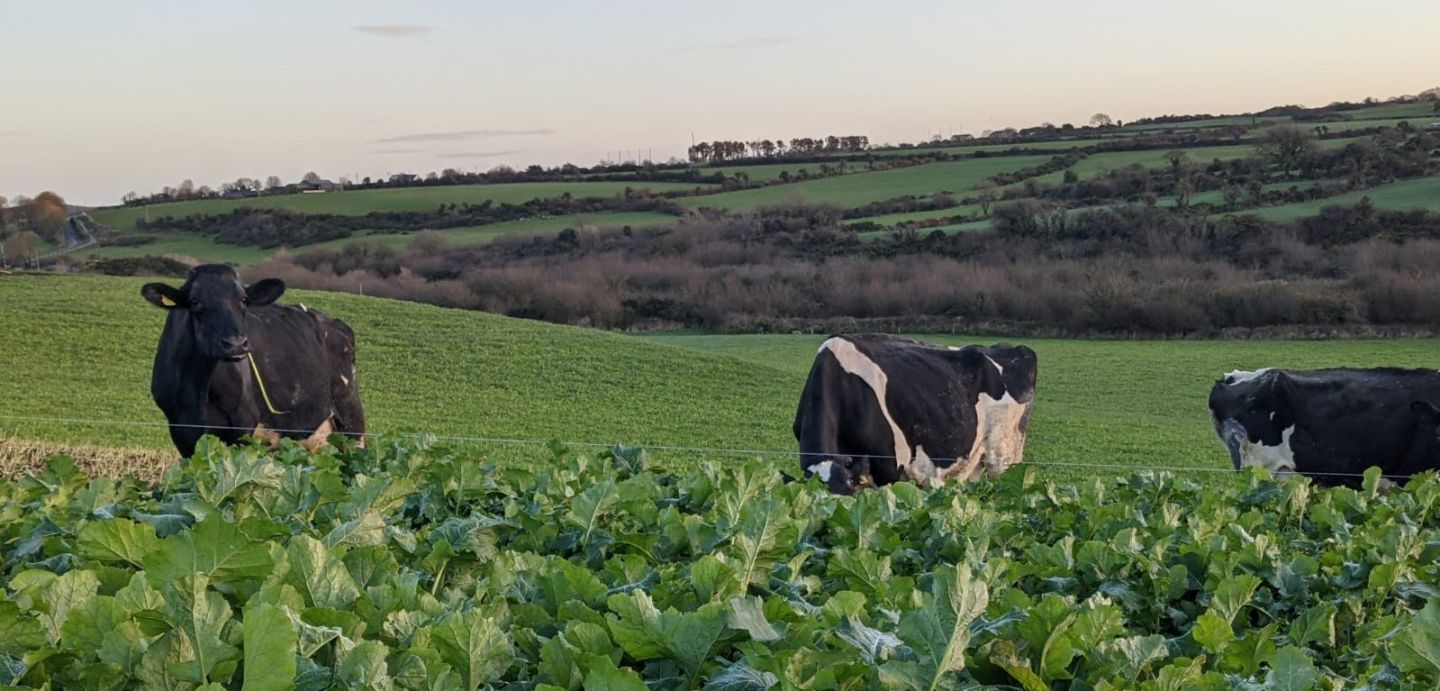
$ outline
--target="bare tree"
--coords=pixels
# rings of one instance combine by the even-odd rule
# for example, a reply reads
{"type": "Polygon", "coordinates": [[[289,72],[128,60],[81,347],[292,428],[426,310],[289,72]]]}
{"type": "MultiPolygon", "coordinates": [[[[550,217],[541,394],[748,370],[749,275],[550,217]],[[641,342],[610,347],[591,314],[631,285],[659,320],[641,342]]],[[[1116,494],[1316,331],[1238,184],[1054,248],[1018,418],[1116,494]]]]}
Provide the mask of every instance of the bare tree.
{"type": "Polygon", "coordinates": [[[177,189],[177,196],[186,197],[192,196],[195,192],[195,183],[190,179],[184,179],[179,185],[177,189]]]}
{"type": "Polygon", "coordinates": [[[1108,114],[1102,113],[1095,113],[1089,120],[1089,125],[1093,127],[1104,128],[1114,126],[1114,121],[1108,114]]]}
{"type": "Polygon", "coordinates": [[[993,204],[1000,199],[1000,192],[999,187],[993,180],[984,180],[976,185],[977,195],[977,199],[981,207],[982,215],[988,216],[993,204]]]}
{"type": "Polygon", "coordinates": [[[1188,153],[1182,150],[1172,150],[1163,155],[1163,159],[1171,165],[1172,173],[1178,174],[1190,161],[1188,153]]]}
{"type": "Polygon", "coordinates": [[[265,190],[272,190],[277,189],[283,186],[283,183],[280,177],[275,175],[271,175],[266,178],[265,185],[265,190]]]}
{"type": "Polygon", "coordinates": [[[19,262],[23,264],[39,247],[43,239],[33,231],[25,230],[13,235],[4,241],[4,251],[7,262],[19,262]]]}
{"type": "Polygon", "coordinates": [[[317,182],[321,180],[321,178],[318,174],[313,171],[311,171],[304,174],[302,180],[306,182],[317,182]]]}

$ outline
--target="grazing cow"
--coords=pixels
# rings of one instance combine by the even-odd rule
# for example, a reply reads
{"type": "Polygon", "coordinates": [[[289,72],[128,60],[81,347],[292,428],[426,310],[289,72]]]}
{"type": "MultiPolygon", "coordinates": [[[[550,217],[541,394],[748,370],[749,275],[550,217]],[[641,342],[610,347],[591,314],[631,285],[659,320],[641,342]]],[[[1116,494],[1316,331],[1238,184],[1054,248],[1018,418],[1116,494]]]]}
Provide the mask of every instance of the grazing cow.
{"type": "Polygon", "coordinates": [[[151,386],[152,396],[169,421],[172,441],[183,456],[190,457],[199,438],[208,432],[231,444],[250,433],[274,445],[281,436],[300,439],[310,449],[323,445],[331,433],[364,435],[364,416],[355,375],[355,336],[346,324],[309,308],[273,305],[286,288],[279,279],[267,279],[245,286],[233,268],[221,265],[203,265],[191,269],[179,290],[163,283],[148,283],[140,289],[143,298],[168,312],[155,357],[151,386]]]}
{"type": "Polygon", "coordinates": [[[842,335],[829,338],[820,347],[799,402],[794,424],[804,474],[819,476],[833,492],[847,494],[866,485],[883,485],[907,478],[923,485],[941,483],[949,479],[974,480],[984,468],[993,478],[1022,459],[1037,373],[1037,355],[1026,346],[945,347],[884,335],[842,335]]]}
{"type": "Polygon", "coordinates": [[[1230,454],[1235,468],[1261,466],[1278,476],[1297,474],[1310,476],[1319,484],[1358,487],[1367,467],[1377,466],[1387,478],[1407,478],[1415,473],[1440,466],[1434,437],[1440,414],[1430,401],[1440,401],[1440,371],[1389,368],[1369,369],[1284,370],[1267,368],[1251,372],[1234,371],[1214,383],[1208,400],[1216,433],[1230,454]]]}

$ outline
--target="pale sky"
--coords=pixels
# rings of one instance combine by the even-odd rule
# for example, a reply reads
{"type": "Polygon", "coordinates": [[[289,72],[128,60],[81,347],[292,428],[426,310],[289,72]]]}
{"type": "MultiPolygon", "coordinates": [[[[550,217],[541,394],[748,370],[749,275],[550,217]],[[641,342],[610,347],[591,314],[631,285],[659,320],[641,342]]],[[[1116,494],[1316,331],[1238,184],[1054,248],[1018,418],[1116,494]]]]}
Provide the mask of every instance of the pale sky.
{"type": "Polygon", "coordinates": [[[1210,2],[893,0],[886,2],[625,0],[557,2],[328,2],[104,2],[0,0],[0,194],[12,196],[53,189],[77,204],[111,204],[130,189],[145,194],[190,177],[199,185],[274,174],[292,182],[311,169],[328,178],[571,162],[588,166],[617,150],[652,150],[656,160],[683,155],[691,140],[779,138],[863,133],[874,143],[920,140],[939,131],[976,133],[997,127],[1085,121],[1099,110],[1121,119],[1168,113],[1240,112],[1286,103],[1312,104],[1413,93],[1440,84],[1437,0],[1217,0],[1210,2]]]}

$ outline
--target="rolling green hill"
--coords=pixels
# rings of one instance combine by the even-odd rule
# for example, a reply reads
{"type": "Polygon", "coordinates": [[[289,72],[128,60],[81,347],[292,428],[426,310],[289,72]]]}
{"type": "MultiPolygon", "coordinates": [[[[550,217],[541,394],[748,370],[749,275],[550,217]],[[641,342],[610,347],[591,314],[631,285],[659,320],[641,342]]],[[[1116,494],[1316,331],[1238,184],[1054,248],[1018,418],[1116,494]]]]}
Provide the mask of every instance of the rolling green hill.
{"type": "Polygon", "coordinates": [[[688,190],[707,186],[693,183],[621,182],[546,182],[397,188],[343,191],[318,194],[288,194],[236,200],[212,199],[177,202],[139,207],[118,207],[95,210],[91,215],[98,221],[122,230],[133,230],[137,219],[177,216],[224,213],[240,207],[280,208],[309,213],[328,213],[344,215],[362,215],[375,211],[432,211],[442,204],[461,203],[477,204],[487,201],[516,204],[539,198],[557,197],[567,192],[576,197],[608,197],[620,194],[627,188],[661,191],[688,190]]]}
{"type": "MultiPolygon", "coordinates": [[[[454,245],[460,246],[486,243],[505,234],[554,233],[569,227],[591,226],[600,227],[648,227],[675,222],[675,216],[652,212],[614,212],[528,219],[478,226],[450,228],[439,231],[454,245]]],[[[116,258],[152,255],[191,257],[202,261],[230,263],[240,266],[254,265],[276,251],[257,247],[220,244],[208,237],[190,233],[165,233],[157,236],[157,241],[148,244],[132,246],[110,246],[83,250],[80,255],[116,258]]],[[[338,247],[354,242],[373,242],[395,247],[403,247],[413,239],[413,233],[376,233],[372,234],[356,234],[351,237],[305,246],[301,251],[323,246],[338,247]]]]}
{"type": "Polygon", "coordinates": [[[1336,205],[1352,205],[1367,197],[1378,208],[1394,210],[1425,209],[1440,213],[1440,174],[1427,177],[1405,180],[1317,200],[1256,209],[1249,212],[1271,221],[1291,221],[1304,216],[1315,215],[1322,207],[1336,205]]]}
{"type": "MultiPolygon", "coordinates": [[[[357,333],[359,379],[371,430],[525,439],[747,448],[789,448],[794,386],[783,371],[724,356],[696,352],[614,334],[369,297],[294,291],[282,303],[302,302],[348,322],[357,333]]],[[[0,337],[5,373],[0,379],[0,430],[24,438],[105,445],[170,448],[163,417],[150,400],[148,387],[154,351],[164,320],[163,312],[143,301],[137,292],[146,279],[15,275],[0,277],[0,337]],[[19,415],[137,423],[144,426],[16,421],[2,417],[19,415]]],[[[499,451],[514,454],[516,449],[500,445],[499,451]]]]}
{"type": "Polygon", "coordinates": [[[790,184],[681,199],[679,203],[689,208],[720,208],[736,211],[797,199],[812,202],[822,202],[853,206],[900,196],[921,196],[944,192],[960,194],[970,190],[981,180],[996,174],[1044,164],[1053,158],[1048,155],[992,157],[933,163],[891,170],[854,174],[790,184]]]}

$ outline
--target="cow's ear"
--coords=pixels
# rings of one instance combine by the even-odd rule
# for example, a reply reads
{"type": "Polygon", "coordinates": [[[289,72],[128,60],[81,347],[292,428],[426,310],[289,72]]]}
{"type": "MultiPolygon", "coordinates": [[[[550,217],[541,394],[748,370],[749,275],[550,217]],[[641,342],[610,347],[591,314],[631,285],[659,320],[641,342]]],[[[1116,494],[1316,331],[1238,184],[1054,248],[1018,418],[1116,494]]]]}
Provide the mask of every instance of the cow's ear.
{"type": "Polygon", "coordinates": [[[141,294],[148,302],[165,309],[171,309],[188,306],[188,301],[181,291],[171,286],[161,283],[149,283],[142,286],[141,294]]]}
{"type": "Polygon", "coordinates": [[[284,292],[286,287],[283,281],[279,279],[270,278],[261,280],[246,287],[246,297],[249,304],[253,306],[269,305],[277,300],[284,292]]]}
{"type": "Polygon", "coordinates": [[[1440,425],[1440,408],[1434,404],[1424,400],[1413,400],[1410,405],[1411,411],[1417,415],[1424,423],[1431,425],[1440,425]]]}

